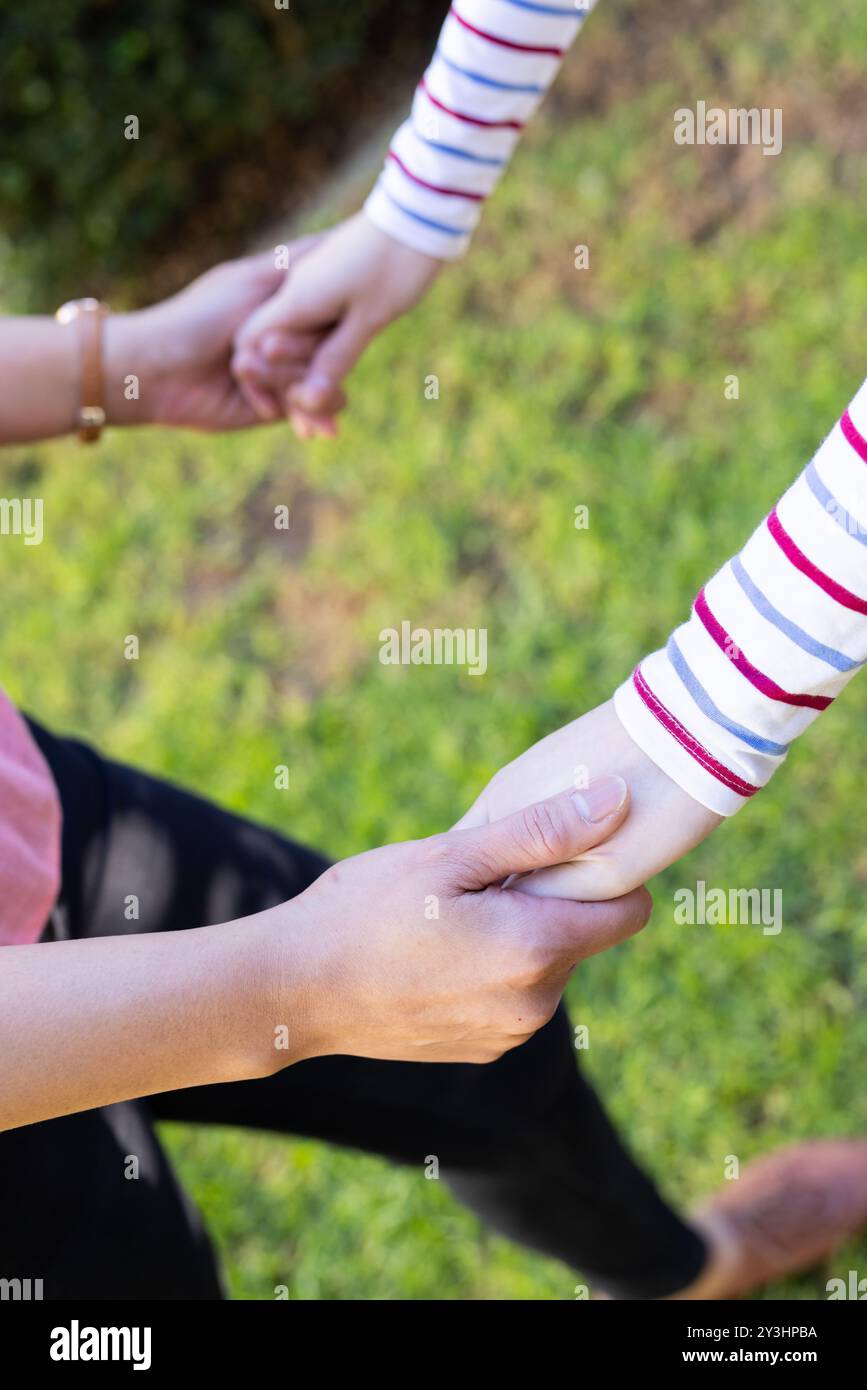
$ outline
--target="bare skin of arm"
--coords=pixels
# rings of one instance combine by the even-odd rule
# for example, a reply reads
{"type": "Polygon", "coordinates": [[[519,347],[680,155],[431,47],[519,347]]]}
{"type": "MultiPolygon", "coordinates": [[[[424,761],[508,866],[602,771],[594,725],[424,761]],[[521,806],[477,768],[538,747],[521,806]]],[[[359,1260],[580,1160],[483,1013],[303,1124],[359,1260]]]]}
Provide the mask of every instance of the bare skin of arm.
{"type": "Polygon", "coordinates": [[[165,1090],[265,1076],[306,1057],[338,1053],[401,1060],[487,1062],[525,1041],[551,1017],[575,964],[639,930],[647,920],[650,899],[643,889],[613,903],[579,904],[526,896],[500,886],[512,871],[528,871],[569,858],[612,834],[627,815],[626,785],[613,778],[609,813],[590,821],[585,800],[566,794],[493,824],[372,851],[335,865],[295,900],[248,918],[195,930],[4,947],[0,954],[0,1130],[165,1090]],[[432,894],[438,899],[440,917],[428,921],[424,909],[432,894]]]}
{"type": "MultiPolygon", "coordinates": [[[[239,324],[282,283],[286,272],[275,269],[272,253],[224,263],[207,272],[172,298],[141,310],[109,315],[104,321],[103,358],[108,424],[124,426],[158,424],[212,431],[240,429],[259,423],[259,417],[246,401],[229,370],[233,336],[239,324]]],[[[79,349],[76,329],[47,316],[0,317],[0,444],[21,443],[68,433],[76,427],[79,398],[79,349]]],[[[278,371],[282,386],[300,378],[318,337],[305,331],[285,338],[278,371]]],[[[315,248],[318,238],[309,237],[292,244],[288,260],[292,265],[315,248]]]]}

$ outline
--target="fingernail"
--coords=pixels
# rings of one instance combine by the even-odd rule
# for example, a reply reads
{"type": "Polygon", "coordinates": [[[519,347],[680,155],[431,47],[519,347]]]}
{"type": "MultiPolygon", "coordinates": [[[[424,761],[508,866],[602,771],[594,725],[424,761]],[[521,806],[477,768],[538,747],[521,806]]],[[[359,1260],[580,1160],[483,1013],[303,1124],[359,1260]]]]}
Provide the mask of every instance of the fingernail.
{"type": "Polygon", "coordinates": [[[620,776],[607,774],[591,780],[588,786],[580,791],[573,792],[573,799],[583,818],[591,823],[598,823],[611,816],[623,807],[628,793],[627,783],[620,776]]]}
{"type": "Polygon", "coordinates": [[[293,400],[304,409],[314,413],[328,397],[332,389],[331,379],[319,373],[313,373],[298,384],[293,393],[293,400]]]}

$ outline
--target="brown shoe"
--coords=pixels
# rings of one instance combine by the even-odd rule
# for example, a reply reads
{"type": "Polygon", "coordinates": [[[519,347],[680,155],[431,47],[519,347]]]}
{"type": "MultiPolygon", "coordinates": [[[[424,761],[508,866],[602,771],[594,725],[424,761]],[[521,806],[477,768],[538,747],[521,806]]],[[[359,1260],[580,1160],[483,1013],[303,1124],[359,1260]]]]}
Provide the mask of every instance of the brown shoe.
{"type": "Polygon", "coordinates": [[[711,1252],[707,1267],[696,1283],[678,1296],[687,1299],[733,1299],[817,1264],[843,1242],[867,1225],[867,1140],[811,1140],[782,1149],[748,1165],[741,1177],[731,1181],[696,1213],[693,1223],[709,1243],[711,1252]]]}

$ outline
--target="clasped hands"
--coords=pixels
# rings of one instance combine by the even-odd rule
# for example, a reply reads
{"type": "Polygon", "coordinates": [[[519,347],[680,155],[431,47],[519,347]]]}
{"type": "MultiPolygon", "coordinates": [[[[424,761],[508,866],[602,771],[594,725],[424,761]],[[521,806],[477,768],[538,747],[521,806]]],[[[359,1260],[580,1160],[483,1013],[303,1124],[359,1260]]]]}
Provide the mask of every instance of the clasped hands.
{"type": "Polygon", "coordinates": [[[328,233],[298,239],[278,254],[273,250],[216,266],[170,299],[142,311],[110,316],[105,344],[109,423],[118,424],[161,424],[216,431],[233,430],[288,417],[300,438],[336,434],[336,418],[346,404],[343,380],[372,338],[396,317],[414,305],[434,279],[442,263],[395,243],[360,214],[328,233]],[[123,387],[133,372],[141,384],[133,401],[123,387]]]}
{"type": "MultiPolygon", "coordinates": [[[[640,884],[702,840],[720,822],[658,769],[626,734],[610,701],[547,737],[498,772],[452,832],[428,840],[394,845],[342,862],[293,902],[274,910],[278,958],[291,940],[292,955],[276,973],[290,991],[302,949],[319,982],[315,1013],[298,1056],[330,1051],[412,1059],[486,1061],[525,1040],[551,1016],[576,963],[640,930],[649,915],[649,897],[640,884]]],[[[441,264],[391,240],[359,215],[325,236],[302,239],[289,248],[288,273],[271,252],[218,266],[164,304],[108,320],[107,351],[110,416],[119,423],[155,423],[213,430],[235,429],[287,416],[302,437],[333,433],[346,400],[342,382],[373,336],[422,297],[441,264]],[[121,398],[120,383],[134,369],[143,382],[137,403],[121,398]]]]}
{"type": "Polygon", "coordinates": [[[396,1060],[488,1062],[526,1041],[552,1017],[570,975],[583,960],[628,938],[644,926],[651,910],[648,892],[637,884],[706,836],[719,821],[666,777],[628,737],[609,702],[539,742],[498,773],[454,829],[429,839],[387,846],[339,863],[297,898],[273,910],[277,960],[270,977],[277,980],[278,1015],[303,1019],[291,1060],[337,1052],[396,1060]],[[299,1007],[292,994],[292,980],[317,980],[299,1007]],[[568,787],[576,765],[582,769],[582,788],[568,787]]]}

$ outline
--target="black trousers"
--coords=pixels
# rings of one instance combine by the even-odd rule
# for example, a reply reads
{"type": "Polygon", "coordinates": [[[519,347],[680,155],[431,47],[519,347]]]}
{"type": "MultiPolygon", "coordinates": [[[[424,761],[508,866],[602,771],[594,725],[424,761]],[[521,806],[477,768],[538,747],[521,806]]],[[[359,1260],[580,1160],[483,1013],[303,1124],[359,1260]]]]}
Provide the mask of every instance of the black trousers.
{"type": "MultiPolygon", "coordinates": [[[[488,1066],[387,1062],[339,1056],[308,1060],[262,1080],[186,1089],[51,1120],[0,1134],[0,1277],[43,1278],[45,1299],[215,1299],[222,1296],[218,1267],[200,1217],[174,1176],[153,1126],[160,1119],[244,1126],[323,1139],[422,1167],[428,1154],[438,1156],[441,1178],[490,1225],[527,1245],[572,1264],[595,1283],[624,1298],[651,1298],[674,1292],[695,1278],[706,1256],[700,1239],[669,1209],[623,1147],[588,1083],[579,1075],[567,1017],[562,1009],[531,1041],[488,1066]],[[129,1154],[139,1158],[138,1181],[125,1176],[129,1154]]],[[[214,924],[265,909],[300,892],[327,867],[323,857],[166,783],[103,759],[90,748],[31,726],[55,776],[64,809],[63,888],[43,940],[162,931],[214,924]],[[129,894],[139,897],[139,920],[127,921],[123,911],[129,894]]]]}

